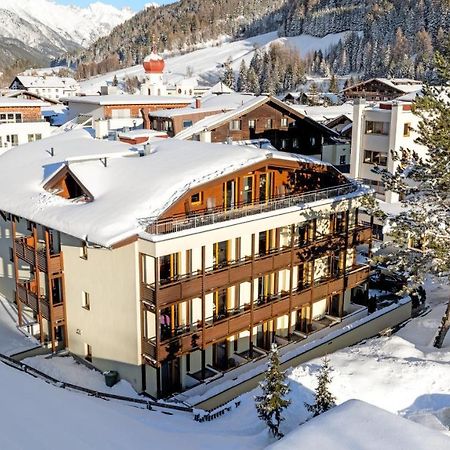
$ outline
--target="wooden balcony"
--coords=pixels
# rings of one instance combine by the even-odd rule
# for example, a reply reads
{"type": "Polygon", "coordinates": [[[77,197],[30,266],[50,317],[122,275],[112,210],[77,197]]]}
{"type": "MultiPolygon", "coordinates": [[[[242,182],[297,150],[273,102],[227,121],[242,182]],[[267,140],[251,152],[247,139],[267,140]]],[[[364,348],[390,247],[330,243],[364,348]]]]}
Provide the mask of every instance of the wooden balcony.
{"type": "MultiPolygon", "coordinates": [[[[39,307],[42,315],[45,319],[50,320],[51,318],[50,309],[50,305],[47,297],[36,294],[36,285],[35,281],[30,281],[28,282],[18,283],[16,293],[17,299],[37,313],[39,312],[39,307]]],[[[53,323],[64,321],[64,305],[61,303],[53,306],[53,323]]]]}
{"type": "MultiPolygon", "coordinates": [[[[266,255],[256,256],[253,262],[250,258],[240,260],[223,267],[205,271],[204,292],[206,293],[247,281],[269,273],[289,268],[291,264],[291,248],[283,248],[266,255]]],[[[159,308],[168,306],[174,303],[202,296],[202,275],[197,273],[182,276],[178,279],[159,286],[157,294],[154,285],[142,284],[142,299],[153,304],[159,308]]],[[[298,265],[305,261],[309,260],[315,256],[324,254],[329,250],[334,250],[345,247],[346,243],[345,235],[340,234],[329,236],[301,247],[294,247],[293,264],[298,265]]],[[[349,233],[349,246],[359,245],[371,239],[371,227],[357,227],[349,233]]]]}
{"type": "Polygon", "coordinates": [[[16,256],[34,267],[38,267],[40,271],[51,274],[57,274],[62,272],[63,268],[62,257],[61,253],[50,255],[49,261],[47,263],[47,256],[45,250],[39,248],[35,253],[34,240],[32,235],[27,237],[16,238],[15,241],[16,256]],[[36,254],[37,256],[37,262],[36,259],[36,254]]]}
{"type": "Polygon", "coordinates": [[[255,303],[253,311],[253,322],[251,316],[250,306],[235,314],[230,315],[222,319],[209,322],[204,329],[200,328],[195,330],[187,329],[185,333],[181,330],[179,335],[164,341],[157,347],[155,339],[143,340],[142,352],[153,360],[161,362],[170,357],[177,356],[191,352],[201,347],[204,337],[204,348],[214,343],[225,339],[230,336],[249,329],[253,326],[284,315],[304,305],[310,304],[336,293],[343,292],[344,288],[352,288],[368,279],[369,273],[369,266],[356,266],[344,275],[334,279],[328,280],[314,286],[293,292],[291,300],[288,292],[282,292],[279,296],[266,299],[264,303],[259,305],[255,303]]]}

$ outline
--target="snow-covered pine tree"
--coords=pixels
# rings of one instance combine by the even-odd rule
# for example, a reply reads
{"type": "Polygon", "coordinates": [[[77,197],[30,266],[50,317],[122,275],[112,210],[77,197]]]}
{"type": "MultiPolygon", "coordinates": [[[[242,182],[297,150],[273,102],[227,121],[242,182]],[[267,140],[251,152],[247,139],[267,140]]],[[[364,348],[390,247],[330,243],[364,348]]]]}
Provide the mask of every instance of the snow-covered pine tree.
{"type": "Polygon", "coordinates": [[[286,381],[286,377],[285,372],[281,370],[278,352],[276,344],[273,344],[270,354],[268,371],[266,371],[265,378],[260,384],[262,390],[262,394],[255,397],[255,404],[259,418],[264,421],[267,425],[271,434],[278,439],[284,436],[280,430],[280,425],[283,420],[282,414],[283,410],[289,406],[290,401],[284,397],[289,393],[290,389],[286,381]]]}
{"type": "Polygon", "coordinates": [[[260,87],[258,77],[253,67],[249,67],[247,74],[247,77],[248,91],[254,93],[259,93],[260,91],[260,87]]]}
{"type": "MultiPolygon", "coordinates": [[[[450,41],[443,53],[436,53],[435,60],[440,87],[426,85],[423,90],[423,97],[417,97],[414,110],[420,118],[416,142],[428,149],[428,156],[424,159],[415,152],[406,149],[392,155],[397,167],[392,174],[385,169],[375,168],[376,172],[380,173],[386,189],[401,194],[402,212],[389,220],[389,235],[392,240],[390,244],[391,251],[382,258],[391,269],[404,273],[408,281],[409,290],[423,283],[425,277],[429,274],[440,276],[450,283],[450,170],[450,103],[449,99],[450,85],[450,41]],[[411,242],[419,244],[420,249],[410,247],[411,242]]],[[[449,302],[434,342],[435,347],[441,347],[450,325],[450,302],[449,302]]]]}
{"type": "Polygon", "coordinates": [[[247,74],[248,70],[246,65],[245,60],[242,60],[240,65],[239,74],[236,84],[236,88],[238,92],[247,92],[249,91],[247,78],[247,74]]]}
{"type": "Polygon", "coordinates": [[[329,92],[336,93],[339,91],[338,86],[336,75],[333,72],[330,79],[329,88],[328,87],[329,92]]]}
{"type": "Polygon", "coordinates": [[[318,383],[317,387],[315,391],[315,396],[314,403],[312,404],[305,403],[305,406],[309,412],[312,412],[314,417],[327,411],[335,406],[335,398],[329,390],[329,385],[331,381],[331,374],[332,368],[330,367],[330,363],[328,357],[324,356],[321,368],[319,370],[317,377],[318,383]]]}
{"type": "Polygon", "coordinates": [[[236,88],[235,87],[235,79],[234,72],[232,66],[232,62],[231,58],[228,58],[224,65],[224,72],[222,78],[222,82],[227,86],[232,89],[236,88]]]}

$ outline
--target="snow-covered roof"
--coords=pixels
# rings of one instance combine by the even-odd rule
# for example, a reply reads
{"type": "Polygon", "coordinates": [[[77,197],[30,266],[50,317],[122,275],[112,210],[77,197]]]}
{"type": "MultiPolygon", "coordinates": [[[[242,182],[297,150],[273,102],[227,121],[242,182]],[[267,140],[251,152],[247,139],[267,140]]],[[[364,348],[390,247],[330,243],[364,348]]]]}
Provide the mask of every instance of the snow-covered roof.
{"type": "Polygon", "coordinates": [[[21,146],[19,150],[10,151],[0,156],[2,175],[0,179],[0,209],[76,237],[107,247],[135,235],[146,237],[144,219],[158,216],[190,189],[217,177],[270,158],[294,161],[311,161],[311,159],[283,152],[269,151],[255,148],[164,139],[152,143],[153,153],[139,158],[136,148],[122,142],[94,139],[87,129],[79,129],[21,146]],[[75,202],[47,192],[43,187],[65,164],[95,199],[91,202],[75,202]],[[106,168],[99,158],[107,157],[106,168]],[[49,153],[50,148],[54,148],[54,157],[49,153]]]}
{"type": "Polygon", "coordinates": [[[133,130],[127,131],[123,131],[119,133],[118,132],[118,137],[121,138],[132,139],[141,138],[146,137],[144,138],[163,137],[168,137],[167,133],[163,131],[159,131],[150,129],[135,129],[133,130]]]}
{"type": "Polygon", "coordinates": [[[404,93],[414,92],[415,91],[420,90],[423,84],[421,81],[416,80],[412,79],[400,78],[391,78],[393,79],[385,78],[372,78],[372,79],[364,81],[358,83],[343,89],[343,92],[354,88],[358,86],[366,84],[373,81],[377,81],[382,83],[390,87],[398,90],[404,93]]]}
{"type": "Polygon", "coordinates": [[[49,104],[45,102],[38,100],[33,100],[17,98],[5,97],[0,96],[0,108],[9,107],[41,107],[48,106],[49,104]]]}
{"type": "Polygon", "coordinates": [[[200,108],[195,107],[196,105],[195,101],[189,106],[185,108],[169,109],[165,109],[154,111],[150,113],[150,117],[165,117],[169,118],[183,115],[196,114],[214,111],[223,111],[223,112],[235,109],[241,106],[248,101],[256,98],[254,95],[231,92],[230,93],[216,94],[207,94],[200,99],[200,108]]]}
{"type": "Polygon", "coordinates": [[[348,119],[353,121],[353,105],[351,102],[347,102],[341,105],[325,106],[294,105],[289,105],[294,109],[298,111],[304,115],[310,118],[319,122],[324,122],[345,115],[348,119]]]}
{"type": "Polygon", "coordinates": [[[416,450],[445,450],[450,448],[450,438],[442,433],[430,429],[365,402],[357,400],[350,400],[312,419],[288,434],[282,439],[265,448],[269,450],[296,450],[300,448],[318,448],[322,450],[416,450]]]}
{"type": "Polygon", "coordinates": [[[333,135],[337,135],[334,131],[306,116],[301,112],[297,110],[291,105],[285,103],[272,96],[262,95],[258,96],[251,96],[249,100],[236,109],[223,113],[212,115],[199,121],[178,133],[175,138],[184,140],[189,139],[193,136],[202,132],[214,129],[221,125],[241,116],[254,109],[270,101],[275,103],[289,111],[299,118],[304,119],[325,131],[333,135]]]}
{"type": "Polygon", "coordinates": [[[188,104],[193,100],[189,97],[165,96],[158,96],[118,94],[114,95],[94,95],[84,96],[68,97],[62,100],[71,103],[82,103],[102,106],[113,105],[143,105],[147,104],[152,105],[181,104],[188,104]]]}
{"type": "Polygon", "coordinates": [[[68,77],[48,76],[33,76],[17,75],[16,79],[17,78],[24,87],[29,88],[54,88],[73,89],[77,89],[79,85],[77,81],[72,78],[68,77]]]}

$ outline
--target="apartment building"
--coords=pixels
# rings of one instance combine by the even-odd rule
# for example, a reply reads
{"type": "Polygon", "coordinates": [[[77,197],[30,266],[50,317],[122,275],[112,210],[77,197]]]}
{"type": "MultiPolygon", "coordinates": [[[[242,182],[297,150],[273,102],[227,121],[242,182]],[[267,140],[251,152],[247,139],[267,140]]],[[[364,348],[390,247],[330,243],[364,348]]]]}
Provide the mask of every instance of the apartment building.
{"type": "MultiPolygon", "coordinates": [[[[419,117],[412,112],[412,101],[392,101],[373,104],[367,104],[364,99],[356,99],[354,105],[350,173],[352,177],[360,179],[374,190],[381,208],[388,215],[397,213],[400,209],[400,199],[398,194],[390,191],[386,191],[380,175],[373,172],[375,165],[394,173],[399,163],[393,159],[392,152],[398,152],[403,148],[414,150],[420,155],[425,157],[427,153],[426,147],[420,145],[415,142],[418,136],[417,131],[419,117]]],[[[375,219],[374,226],[374,233],[378,239],[383,239],[383,224],[379,219],[375,219]]],[[[366,222],[370,219],[365,217],[366,222]]]]}
{"type": "Polygon", "coordinates": [[[80,91],[80,87],[78,83],[75,79],[69,77],[49,76],[35,76],[17,75],[10,85],[10,89],[17,90],[25,90],[30,92],[52,100],[58,100],[66,97],[75,96],[80,91]]]}
{"type": "Polygon", "coordinates": [[[89,130],[76,130],[21,147],[21,158],[28,163],[18,171],[18,154],[9,151],[0,157],[3,176],[0,180],[0,292],[17,303],[20,321],[24,315],[35,318],[41,341],[56,350],[63,346],[101,370],[116,370],[138,390],[159,398],[190,388],[209,378],[242,365],[267,352],[273,343],[301,342],[314,331],[326,329],[357,308],[354,302],[367,295],[368,266],[357,263],[356,246],[371,243],[371,228],[359,225],[359,204],[368,189],[342,175],[333,166],[303,156],[248,147],[159,139],[140,151],[126,143],[93,139],[89,130]]]}
{"type": "Polygon", "coordinates": [[[420,91],[422,89],[423,83],[417,80],[400,78],[373,78],[358,83],[343,89],[342,93],[345,99],[348,100],[363,98],[368,101],[386,101],[393,100],[407,94],[420,91]]]}
{"type": "Polygon", "coordinates": [[[42,139],[50,135],[51,131],[50,124],[43,119],[42,112],[42,107],[47,106],[47,103],[37,100],[31,100],[16,98],[0,97],[0,153],[22,144],[42,139]]]}

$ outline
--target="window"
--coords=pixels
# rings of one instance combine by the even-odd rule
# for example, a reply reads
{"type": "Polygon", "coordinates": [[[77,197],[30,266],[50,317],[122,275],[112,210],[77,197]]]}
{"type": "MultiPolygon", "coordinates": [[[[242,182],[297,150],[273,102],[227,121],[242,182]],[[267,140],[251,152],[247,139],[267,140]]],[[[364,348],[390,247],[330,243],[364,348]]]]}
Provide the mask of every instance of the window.
{"type": "Polygon", "coordinates": [[[281,147],[282,149],[286,149],[288,146],[288,140],[286,139],[282,139],[281,142],[281,147]]]}
{"type": "Polygon", "coordinates": [[[85,360],[89,362],[92,362],[92,348],[89,344],[85,344],[85,360]]]}
{"type": "Polygon", "coordinates": [[[274,119],[270,118],[268,119],[267,119],[265,128],[268,129],[273,129],[273,120],[274,119]]]}
{"type": "Polygon", "coordinates": [[[282,118],[281,121],[281,127],[288,127],[288,119],[286,118],[282,118]]]}
{"type": "Polygon", "coordinates": [[[173,129],[173,124],[171,120],[165,120],[163,123],[163,130],[166,131],[172,131],[173,129]]]}
{"type": "Polygon", "coordinates": [[[213,263],[215,267],[222,267],[227,265],[230,259],[230,241],[221,241],[213,244],[213,263]]]}
{"type": "Polygon", "coordinates": [[[22,118],[22,113],[3,113],[1,114],[0,115],[0,123],[20,123],[23,121],[22,118]]]}
{"type": "Polygon", "coordinates": [[[111,111],[111,115],[112,119],[129,118],[131,117],[131,113],[130,109],[112,109],[111,111]]]}
{"type": "Polygon", "coordinates": [[[387,166],[387,154],[385,153],[373,151],[365,150],[364,153],[364,163],[371,164],[375,164],[381,166],[387,166]]]}
{"type": "Polygon", "coordinates": [[[298,148],[299,146],[299,142],[298,138],[293,138],[292,143],[293,148],[298,148]]]}
{"type": "Polygon", "coordinates": [[[82,291],[82,307],[87,310],[90,310],[90,296],[88,292],[82,291]]]}
{"type": "Polygon", "coordinates": [[[192,120],[184,120],[183,123],[183,128],[187,128],[192,126],[193,124],[192,120]]]}
{"type": "Polygon", "coordinates": [[[254,128],[252,129],[256,128],[256,120],[252,119],[250,120],[248,120],[248,127],[250,128],[254,128]]]}
{"type": "Polygon", "coordinates": [[[181,260],[180,262],[181,257],[180,253],[172,253],[174,254],[165,255],[159,258],[160,272],[160,281],[162,284],[167,283],[177,278],[180,273],[180,266],[181,260]]]}
{"type": "Polygon", "coordinates": [[[345,165],[346,163],[346,155],[341,155],[339,159],[339,165],[345,165]]]}
{"type": "Polygon", "coordinates": [[[87,260],[88,258],[88,249],[86,241],[83,241],[82,246],[80,248],[80,258],[87,260]]]}
{"type": "Polygon", "coordinates": [[[14,134],[10,135],[6,135],[6,142],[12,146],[18,146],[18,135],[14,134]]]}
{"type": "Polygon", "coordinates": [[[28,142],[32,142],[42,139],[42,135],[40,134],[28,134],[28,142]]]}
{"type": "Polygon", "coordinates": [[[14,253],[13,248],[10,247],[9,250],[9,260],[10,262],[14,262],[14,253]]]}
{"type": "Polygon", "coordinates": [[[371,134],[388,135],[389,133],[389,124],[390,123],[386,122],[366,121],[366,129],[365,133],[367,134],[371,134]]]}
{"type": "Polygon", "coordinates": [[[241,129],[241,121],[239,120],[232,120],[229,125],[229,129],[232,131],[240,131],[241,129]]]}
{"type": "Polygon", "coordinates": [[[202,203],[202,196],[203,198],[202,192],[200,192],[193,194],[191,197],[191,204],[194,205],[198,205],[202,203]]]}
{"type": "Polygon", "coordinates": [[[404,124],[403,135],[405,137],[409,137],[410,135],[411,129],[411,125],[410,123],[406,123],[404,124]]]}
{"type": "Polygon", "coordinates": [[[369,186],[373,189],[374,189],[377,194],[385,195],[385,190],[383,182],[374,180],[366,179],[364,178],[363,180],[364,184],[368,185],[369,186]]]}
{"type": "Polygon", "coordinates": [[[244,176],[243,185],[243,202],[247,204],[252,203],[253,201],[253,190],[254,178],[253,174],[248,176],[244,176]]]}

